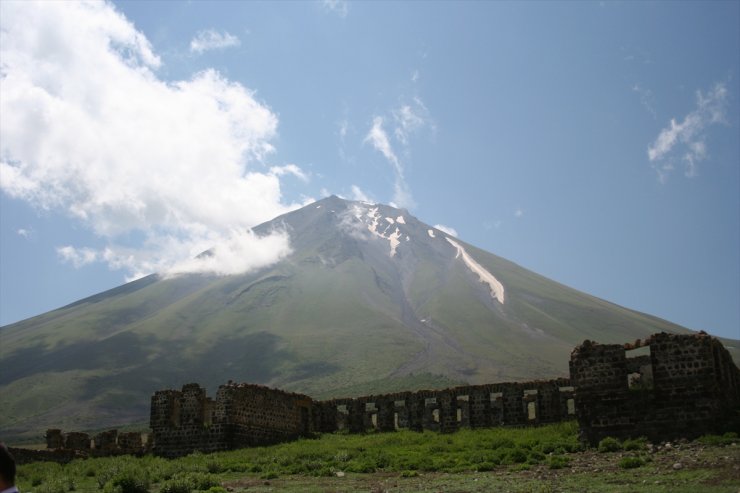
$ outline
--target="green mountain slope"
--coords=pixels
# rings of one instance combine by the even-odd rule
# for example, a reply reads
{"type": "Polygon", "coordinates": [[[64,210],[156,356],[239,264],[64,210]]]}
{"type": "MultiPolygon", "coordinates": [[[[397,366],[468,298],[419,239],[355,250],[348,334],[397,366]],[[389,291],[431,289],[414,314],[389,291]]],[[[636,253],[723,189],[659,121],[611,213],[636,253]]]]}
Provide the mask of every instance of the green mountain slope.
{"type": "MultiPolygon", "coordinates": [[[[566,376],[570,350],[585,339],[607,342],[631,341],[659,331],[688,332],[680,326],[603,301],[554,282],[421,223],[405,211],[330,197],[254,228],[257,235],[280,229],[289,232],[293,253],[282,261],[255,272],[233,276],[183,275],[169,278],[153,275],[28,320],[0,328],[0,435],[7,437],[37,436],[50,426],[72,429],[98,428],[147,419],[151,393],[196,380],[212,389],[228,380],[261,383],[324,397],[460,384],[566,376]],[[484,283],[475,265],[491,278],[484,283]]],[[[726,341],[729,345],[740,347],[739,341],[726,341]]]]}

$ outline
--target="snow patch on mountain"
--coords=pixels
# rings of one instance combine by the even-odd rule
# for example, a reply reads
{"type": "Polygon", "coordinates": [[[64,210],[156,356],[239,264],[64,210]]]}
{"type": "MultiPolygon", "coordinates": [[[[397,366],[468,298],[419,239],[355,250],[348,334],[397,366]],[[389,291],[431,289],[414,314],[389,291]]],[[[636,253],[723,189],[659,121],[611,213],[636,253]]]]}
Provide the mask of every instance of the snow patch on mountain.
{"type": "Polygon", "coordinates": [[[494,276],[479,264],[468,254],[462,246],[447,236],[446,240],[457,249],[456,258],[461,258],[470,270],[479,276],[481,282],[489,285],[492,298],[496,299],[502,304],[504,304],[504,287],[494,276]]]}
{"type": "MultiPolygon", "coordinates": [[[[397,249],[401,242],[401,238],[405,233],[399,228],[398,224],[406,224],[402,216],[398,216],[401,221],[392,217],[383,217],[379,211],[379,207],[375,206],[366,208],[360,205],[355,204],[349,211],[351,213],[345,216],[344,223],[347,227],[351,225],[346,222],[352,216],[355,221],[353,227],[363,227],[373,235],[388,241],[390,249],[389,253],[392,258],[396,255],[397,249]],[[384,218],[385,221],[381,223],[384,218]]],[[[410,240],[406,234],[406,241],[410,240]]],[[[362,205],[367,206],[367,204],[362,205]]]]}
{"type": "Polygon", "coordinates": [[[428,230],[428,234],[431,238],[435,238],[435,235],[433,230],[431,229],[428,230]]]}

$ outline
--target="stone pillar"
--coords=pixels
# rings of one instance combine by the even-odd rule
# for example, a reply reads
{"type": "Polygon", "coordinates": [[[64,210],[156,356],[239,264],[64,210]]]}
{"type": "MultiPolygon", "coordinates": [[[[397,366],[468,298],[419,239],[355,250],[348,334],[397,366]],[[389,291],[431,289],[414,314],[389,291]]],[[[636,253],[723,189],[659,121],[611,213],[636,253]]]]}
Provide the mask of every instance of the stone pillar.
{"type": "Polygon", "coordinates": [[[519,425],[526,424],[526,419],[525,408],[523,400],[523,391],[519,386],[512,384],[508,384],[502,388],[502,398],[503,416],[502,420],[504,425],[519,425]]]}
{"type": "Polygon", "coordinates": [[[113,451],[117,448],[117,441],[118,433],[116,429],[100,432],[93,439],[95,450],[99,453],[109,453],[113,451]]]}
{"type": "Polygon", "coordinates": [[[395,431],[395,402],[392,400],[376,400],[377,414],[377,426],[379,431],[395,431]]]}
{"type": "Polygon", "coordinates": [[[408,397],[405,404],[408,411],[408,428],[413,431],[422,432],[423,430],[423,420],[425,408],[425,398],[415,394],[408,397]]]}
{"type": "Polygon", "coordinates": [[[490,392],[486,389],[473,389],[469,395],[470,423],[471,428],[479,428],[488,427],[492,425],[491,414],[490,392]]]}
{"type": "Polygon", "coordinates": [[[70,432],[65,434],[65,445],[64,443],[66,449],[75,450],[86,451],[90,449],[90,438],[88,434],[80,432],[70,432]]]}
{"type": "Polygon", "coordinates": [[[347,403],[348,417],[348,431],[351,433],[363,433],[365,430],[364,426],[365,408],[365,403],[354,399],[347,403]]]}
{"type": "Polygon", "coordinates": [[[64,438],[60,429],[48,429],[45,436],[48,449],[60,449],[64,448],[64,438]]]}
{"type": "Polygon", "coordinates": [[[439,406],[440,432],[445,433],[451,433],[457,431],[458,427],[457,414],[457,399],[454,393],[448,391],[444,391],[437,394],[437,401],[439,406]]]}
{"type": "Polygon", "coordinates": [[[140,432],[128,432],[119,434],[118,439],[118,445],[122,452],[133,454],[140,453],[143,451],[143,445],[142,436],[140,432]]]}

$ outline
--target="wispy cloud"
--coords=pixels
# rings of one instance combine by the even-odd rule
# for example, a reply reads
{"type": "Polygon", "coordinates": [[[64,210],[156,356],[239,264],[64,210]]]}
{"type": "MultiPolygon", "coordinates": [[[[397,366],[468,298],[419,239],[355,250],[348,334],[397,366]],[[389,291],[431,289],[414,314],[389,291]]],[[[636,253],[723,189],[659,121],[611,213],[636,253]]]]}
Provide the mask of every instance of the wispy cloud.
{"type": "Polygon", "coordinates": [[[352,194],[351,196],[352,200],[365,202],[374,203],[374,202],[360,187],[356,185],[352,185],[351,188],[352,194]]]}
{"type": "Polygon", "coordinates": [[[390,119],[382,116],[375,116],[371,127],[364,140],[365,143],[371,143],[375,149],[379,151],[393,167],[395,174],[393,204],[401,207],[412,208],[415,204],[412,194],[404,175],[404,166],[391,140],[391,135],[402,151],[404,158],[408,158],[410,137],[425,128],[436,129],[427,108],[419,97],[414,97],[410,103],[402,104],[398,107],[390,111],[390,119]],[[393,129],[389,134],[385,128],[393,129]]]}
{"type": "Polygon", "coordinates": [[[0,101],[0,191],[36,207],[70,216],[89,228],[107,244],[97,251],[84,245],[59,247],[59,257],[77,266],[103,261],[114,269],[124,269],[134,277],[153,272],[211,271],[221,273],[257,266],[234,261],[236,251],[262,262],[274,262],[291,250],[287,235],[278,231],[264,239],[251,236],[248,229],[300,205],[281,202],[281,177],[291,175],[308,179],[296,164],[265,168],[265,160],[273,151],[272,141],[277,131],[278,118],[250,89],[227,79],[215,70],[204,70],[183,81],[164,81],[155,72],[161,62],[144,35],[108,2],[0,2],[0,19],[3,83],[0,101]],[[191,259],[209,248],[216,253],[205,262],[193,263],[191,259]],[[129,240],[132,236],[144,238],[134,246],[129,240]]]}
{"type": "Polygon", "coordinates": [[[435,224],[433,227],[449,235],[454,237],[458,237],[458,233],[454,228],[440,224],[435,224]]]}
{"type": "Polygon", "coordinates": [[[311,180],[307,173],[302,170],[301,168],[294,164],[288,164],[281,166],[272,166],[270,169],[270,174],[279,177],[287,175],[291,175],[297,177],[302,181],[307,183],[311,180]]]}
{"type": "Polygon", "coordinates": [[[211,29],[199,31],[190,43],[190,51],[196,53],[200,54],[206,51],[238,46],[241,44],[239,38],[225,31],[221,32],[211,29]]]}
{"type": "Polygon", "coordinates": [[[655,103],[655,99],[651,90],[644,87],[639,84],[634,84],[631,90],[639,95],[641,105],[651,114],[654,119],[657,118],[657,114],[654,108],[655,103]]]}
{"type": "Polygon", "coordinates": [[[696,92],[697,106],[679,122],[674,119],[670,119],[669,126],[663,129],[653,143],[648,146],[647,153],[649,159],[657,173],[660,182],[664,183],[675,168],[675,161],[684,162],[685,176],[692,177],[697,174],[697,164],[707,158],[707,151],[705,130],[712,125],[725,122],[725,116],[728,92],[724,83],[718,83],[705,95],[700,91],[696,92]]]}
{"type": "Polygon", "coordinates": [[[345,18],[348,14],[349,10],[349,6],[347,0],[322,0],[321,4],[323,8],[326,12],[330,12],[340,16],[340,17],[345,18]]]}
{"type": "Polygon", "coordinates": [[[57,252],[63,261],[71,263],[77,268],[96,262],[99,258],[99,253],[95,250],[88,248],[76,248],[72,246],[65,246],[57,248],[57,252]]]}
{"type": "Polygon", "coordinates": [[[524,210],[520,208],[517,208],[514,212],[514,216],[518,218],[520,218],[524,216],[524,210]]]}
{"type": "Polygon", "coordinates": [[[17,235],[27,239],[31,237],[33,233],[31,229],[21,228],[16,231],[17,235]]]}
{"type": "Polygon", "coordinates": [[[415,205],[411,192],[404,176],[404,171],[400,161],[393,149],[388,136],[383,126],[384,122],[383,117],[377,116],[373,119],[373,123],[364,141],[372,144],[375,149],[382,153],[385,158],[392,164],[395,173],[394,190],[392,205],[400,207],[409,208],[415,205]]]}

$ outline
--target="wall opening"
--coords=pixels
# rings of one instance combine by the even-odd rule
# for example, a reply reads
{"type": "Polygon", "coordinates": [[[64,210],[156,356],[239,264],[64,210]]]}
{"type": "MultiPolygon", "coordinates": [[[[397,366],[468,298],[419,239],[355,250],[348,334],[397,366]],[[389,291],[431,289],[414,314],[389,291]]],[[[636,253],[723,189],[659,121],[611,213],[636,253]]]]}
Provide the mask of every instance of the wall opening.
{"type": "Polygon", "coordinates": [[[537,419],[536,410],[536,402],[532,401],[531,401],[527,403],[527,408],[528,420],[532,421],[537,419]]]}
{"type": "Polygon", "coordinates": [[[567,414],[570,415],[575,415],[575,402],[573,398],[569,398],[568,400],[567,398],[567,414]]]}

